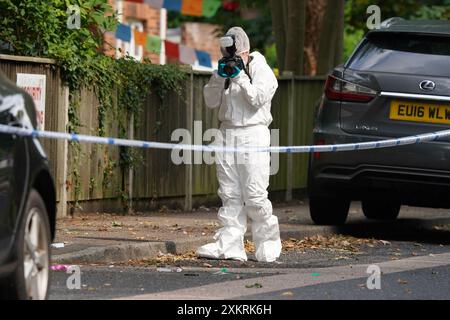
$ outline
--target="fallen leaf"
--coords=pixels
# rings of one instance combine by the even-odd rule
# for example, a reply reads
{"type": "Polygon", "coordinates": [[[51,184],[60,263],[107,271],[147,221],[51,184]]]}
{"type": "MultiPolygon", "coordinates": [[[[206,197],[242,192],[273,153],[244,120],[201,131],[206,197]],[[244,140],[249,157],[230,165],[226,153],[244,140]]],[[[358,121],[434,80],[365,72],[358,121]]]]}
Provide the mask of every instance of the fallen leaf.
{"type": "Polygon", "coordinates": [[[119,221],[112,221],[112,226],[115,227],[121,227],[122,225],[123,224],[119,221]]]}
{"type": "Polygon", "coordinates": [[[284,292],[280,295],[285,296],[293,296],[294,295],[293,292],[289,291],[285,291],[287,292],[284,292]]]}
{"type": "Polygon", "coordinates": [[[260,283],[256,283],[251,285],[247,285],[244,287],[249,288],[256,288],[258,289],[263,287],[260,283]]]}
{"type": "Polygon", "coordinates": [[[246,240],[245,239],[244,246],[244,247],[247,253],[251,253],[255,252],[255,250],[254,243],[252,241],[246,240]]]}

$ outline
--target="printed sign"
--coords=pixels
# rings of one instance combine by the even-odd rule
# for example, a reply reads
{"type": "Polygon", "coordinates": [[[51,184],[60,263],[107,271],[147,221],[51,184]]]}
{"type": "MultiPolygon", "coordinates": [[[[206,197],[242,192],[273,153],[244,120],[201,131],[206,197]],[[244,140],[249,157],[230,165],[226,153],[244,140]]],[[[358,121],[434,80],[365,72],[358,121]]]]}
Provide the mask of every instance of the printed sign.
{"type": "Polygon", "coordinates": [[[44,130],[45,118],[45,104],[46,82],[46,75],[36,74],[31,74],[17,73],[17,79],[16,84],[30,94],[34,101],[36,109],[37,119],[37,130],[44,130]]]}

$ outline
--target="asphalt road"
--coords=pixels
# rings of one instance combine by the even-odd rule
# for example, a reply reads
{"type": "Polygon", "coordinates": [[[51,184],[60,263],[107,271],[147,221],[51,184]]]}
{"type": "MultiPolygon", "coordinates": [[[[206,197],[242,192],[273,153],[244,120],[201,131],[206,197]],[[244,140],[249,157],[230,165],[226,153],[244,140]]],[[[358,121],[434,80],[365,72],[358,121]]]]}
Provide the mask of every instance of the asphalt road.
{"type": "MultiPolygon", "coordinates": [[[[407,216],[394,223],[374,223],[361,220],[339,230],[343,235],[336,244],[323,245],[312,243],[293,247],[283,253],[278,263],[269,264],[256,262],[251,254],[248,262],[217,261],[201,259],[184,259],[162,263],[157,261],[132,261],[126,264],[105,266],[81,266],[81,288],[69,290],[66,285],[69,275],[62,271],[52,272],[51,299],[250,299],[254,300],[269,299],[431,299],[450,299],[450,218],[446,220],[440,211],[440,217],[433,224],[431,219],[427,219],[425,224],[418,213],[423,209],[415,209],[411,211],[412,218],[407,216]],[[379,279],[380,288],[368,289],[369,265],[375,265],[381,272],[379,279]],[[171,272],[163,269],[158,271],[158,267],[168,267],[171,272]]],[[[371,279],[370,284],[376,284],[377,280],[371,279]]]]}

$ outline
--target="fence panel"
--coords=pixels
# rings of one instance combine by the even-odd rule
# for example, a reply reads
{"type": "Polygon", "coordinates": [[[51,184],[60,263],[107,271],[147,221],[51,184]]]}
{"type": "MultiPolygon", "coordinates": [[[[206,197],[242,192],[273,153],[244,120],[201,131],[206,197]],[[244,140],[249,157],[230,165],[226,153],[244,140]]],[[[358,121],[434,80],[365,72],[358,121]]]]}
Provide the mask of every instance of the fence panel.
{"type": "MultiPolygon", "coordinates": [[[[192,99],[193,120],[201,122],[200,136],[209,128],[218,128],[217,110],[210,110],[204,105],[203,88],[210,76],[204,73],[194,73],[191,93],[191,78],[187,77],[183,94],[169,93],[163,100],[154,93],[150,93],[141,113],[135,120],[135,139],[165,142],[171,142],[171,134],[175,129],[191,127],[187,122],[190,103],[192,99]]],[[[119,167],[120,151],[118,147],[87,144],[81,143],[79,153],[74,147],[69,147],[67,180],[68,190],[68,201],[82,201],[116,199],[122,196],[121,190],[127,183],[127,174],[119,167]]],[[[294,94],[293,145],[312,144],[313,113],[317,102],[322,93],[324,77],[296,77],[294,81],[289,78],[279,78],[279,87],[272,103],[273,122],[270,128],[279,129],[280,145],[288,145],[288,108],[291,94],[294,94]]],[[[175,165],[171,160],[171,150],[140,149],[134,151],[141,156],[143,161],[137,163],[134,169],[133,182],[133,199],[143,199],[179,198],[186,196],[186,176],[186,165],[175,165]]],[[[31,58],[14,60],[11,56],[0,55],[0,69],[15,83],[17,73],[45,74],[47,78],[46,91],[46,106],[45,129],[55,131],[62,127],[60,122],[63,117],[58,101],[62,83],[58,69],[52,60],[31,58]]],[[[98,101],[93,91],[89,89],[84,89],[77,93],[72,93],[72,102],[77,105],[77,114],[82,125],[79,129],[80,134],[99,135],[98,101]]],[[[214,165],[202,164],[192,164],[192,196],[201,196],[215,195],[218,187],[214,165]]],[[[289,174],[293,176],[293,189],[302,189],[306,187],[308,159],[307,154],[293,154],[293,169],[289,174]]],[[[279,154],[279,172],[271,177],[270,191],[282,191],[286,189],[287,181],[287,154],[279,154]]],[[[42,143],[49,157],[51,170],[55,178],[58,171],[57,142],[43,139],[42,143]]],[[[113,112],[107,114],[105,135],[118,137],[118,125],[113,112]]],[[[191,132],[191,140],[184,143],[194,143],[194,132],[191,132]]]]}
{"type": "MultiPolygon", "coordinates": [[[[54,61],[49,59],[44,59],[24,57],[16,57],[0,54],[0,69],[12,82],[16,83],[17,79],[17,73],[36,74],[42,74],[46,76],[45,109],[45,121],[44,126],[46,130],[58,131],[58,121],[62,118],[61,111],[58,105],[60,92],[62,83],[60,77],[59,69],[56,66],[54,61]]],[[[53,176],[56,176],[58,164],[57,157],[57,148],[58,142],[55,140],[46,140],[41,142],[44,149],[49,157],[50,166],[50,170],[53,176]]],[[[57,201],[60,197],[59,190],[57,187],[57,201]]]]}

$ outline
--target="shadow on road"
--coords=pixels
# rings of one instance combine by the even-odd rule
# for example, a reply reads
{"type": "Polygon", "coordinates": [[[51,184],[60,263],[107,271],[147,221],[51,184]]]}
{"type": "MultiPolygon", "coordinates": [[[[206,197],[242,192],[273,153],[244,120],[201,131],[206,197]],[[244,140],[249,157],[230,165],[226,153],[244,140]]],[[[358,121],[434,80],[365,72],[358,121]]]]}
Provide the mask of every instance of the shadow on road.
{"type": "Polygon", "coordinates": [[[363,221],[351,222],[345,225],[336,227],[336,233],[351,236],[358,237],[382,239],[396,241],[410,241],[446,245],[450,244],[450,218],[434,219],[411,219],[405,218],[389,222],[383,222],[363,221]]]}

